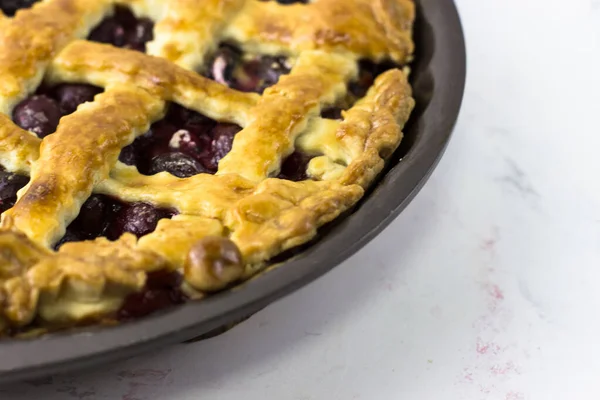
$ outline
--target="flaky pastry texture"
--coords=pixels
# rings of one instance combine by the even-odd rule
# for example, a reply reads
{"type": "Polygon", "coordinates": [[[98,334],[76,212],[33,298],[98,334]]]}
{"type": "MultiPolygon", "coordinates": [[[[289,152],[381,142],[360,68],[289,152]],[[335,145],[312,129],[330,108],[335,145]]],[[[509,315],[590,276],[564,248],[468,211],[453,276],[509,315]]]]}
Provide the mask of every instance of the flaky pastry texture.
{"type": "Polygon", "coordinates": [[[0,237],[0,331],[26,326],[35,320],[50,324],[76,321],[117,311],[127,295],[143,289],[149,272],[160,270],[181,271],[191,247],[204,237],[224,237],[234,242],[243,258],[242,280],[262,270],[275,255],[313,239],[318,228],[355,205],[402,140],[402,130],[414,105],[406,73],[395,68],[380,75],[365,96],[344,112],[341,120],[322,119],[320,111],[346,96],[348,83],[357,77],[359,60],[392,61],[402,66],[411,60],[414,47],[411,34],[415,8],[412,0],[315,0],[307,4],[282,5],[273,1],[239,0],[45,0],[0,21],[0,162],[8,171],[30,175],[30,182],[20,191],[16,205],[3,214],[0,237]],[[231,151],[221,160],[217,173],[178,178],[164,171],[149,177],[117,161],[121,149],[148,130],[150,125],[163,117],[170,101],[222,122],[236,123],[243,128],[235,137],[231,151]],[[178,216],[160,221],[155,231],[139,239],[127,233],[114,242],[104,238],[62,245],[59,251],[52,250],[91,193],[107,194],[126,202],[144,202],[177,210],[178,216]],[[248,53],[286,55],[292,64],[292,70],[261,95],[234,90],[199,75],[209,54],[222,42],[232,42],[248,53]],[[61,120],[56,131],[42,140],[15,125],[9,118],[16,104],[35,91],[42,81],[50,85],[68,82],[85,83],[103,87],[105,91],[61,120]],[[154,38],[147,46],[147,54],[84,40],[95,25],[112,12],[115,4],[124,4],[155,22],[154,38]],[[310,161],[307,172],[310,179],[296,183],[276,178],[283,159],[297,149],[317,156],[310,161]]]}

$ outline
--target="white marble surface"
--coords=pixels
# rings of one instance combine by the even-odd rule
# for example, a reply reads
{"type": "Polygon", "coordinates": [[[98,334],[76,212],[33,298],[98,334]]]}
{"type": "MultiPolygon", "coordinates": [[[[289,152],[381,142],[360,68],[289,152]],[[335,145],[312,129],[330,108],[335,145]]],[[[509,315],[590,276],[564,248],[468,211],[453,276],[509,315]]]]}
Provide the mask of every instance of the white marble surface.
{"type": "Polygon", "coordinates": [[[395,223],[357,255],[317,282],[273,305],[229,333],[205,342],[171,347],[96,370],[1,388],[0,399],[228,400],[280,399],[301,400],[324,399],[484,399],[507,400],[538,399],[596,399],[600,397],[600,161],[600,0],[457,0],[468,41],[469,73],[463,110],[449,149],[429,183],[395,223]]]}

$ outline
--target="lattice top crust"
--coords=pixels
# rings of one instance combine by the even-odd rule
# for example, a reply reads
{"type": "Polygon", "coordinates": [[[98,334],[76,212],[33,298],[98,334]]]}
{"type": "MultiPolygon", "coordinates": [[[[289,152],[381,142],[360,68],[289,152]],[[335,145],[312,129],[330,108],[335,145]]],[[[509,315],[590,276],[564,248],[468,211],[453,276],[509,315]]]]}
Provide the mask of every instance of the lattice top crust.
{"type": "Polygon", "coordinates": [[[315,0],[307,4],[283,5],[273,1],[243,0],[43,0],[0,20],[0,162],[7,172],[29,175],[29,183],[19,191],[16,204],[2,214],[0,242],[0,332],[36,325],[53,326],[114,315],[129,297],[147,288],[149,277],[161,271],[178,272],[184,277],[183,287],[188,296],[199,297],[252,276],[264,268],[273,256],[312,239],[321,225],[333,220],[357,202],[402,140],[402,130],[414,106],[405,71],[393,67],[377,77],[364,96],[350,105],[339,119],[322,118],[322,111],[339,103],[348,95],[348,85],[358,77],[360,60],[407,65],[413,53],[411,34],[415,11],[413,0],[315,0]],[[230,151],[220,160],[215,174],[201,173],[181,178],[164,171],[149,175],[119,161],[121,150],[149,130],[150,126],[163,118],[172,102],[216,121],[240,125],[230,151]],[[139,238],[128,232],[111,241],[105,238],[65,243],[57,251],[53,250],[92,193],[104,195],[129,203],[142,202],[174,211],[174,217],[161,219],[153,232],[139,238]],[[220,43],[233,43],[245,53],[285,57],[291,69],[261,94],[238,91],[201,75],[220,43]],[[55,132],[42,138],[16,125],[11,118],[17,105],[41,87],[67,83],[90,84],[104,89],[90,101],[79,105],[75,112],[62,117],[55,132]],[[127,6],[137,15],[154,21],[153,39],[146,44],[146,53],[85,40],[96,25],[114,12],[115,4],[127,6]],[[283,161],[296,150],[311,155],[304,180],[295,182],[278,177],[283,161]]]}

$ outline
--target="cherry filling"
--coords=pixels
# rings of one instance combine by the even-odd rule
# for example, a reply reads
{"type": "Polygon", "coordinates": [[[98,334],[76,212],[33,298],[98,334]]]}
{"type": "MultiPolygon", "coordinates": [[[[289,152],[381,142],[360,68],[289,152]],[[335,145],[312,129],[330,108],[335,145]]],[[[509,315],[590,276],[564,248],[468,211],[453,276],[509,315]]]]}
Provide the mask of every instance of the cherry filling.
{"type": "Polygon", "coordinates": [[[113,16],[106,18],[96,26],[90,34],[87,40],[111,44],[117,47],[121,47],[135,50],[145,52],[146,48],[146,43],[153,39],[153,29],[154,25],[153,21],[147,18],[139,18],[135,16],[131,10],[123,6],[115,6],[113,16]]]}
{"type": "Polygon", "coordinates": [[[208,63],[209,68],[205,75],[210,78],[222,84],[237,90],[245,92],[255,92],[261,94],[266,88],[275,84],[281,76],[289,73],[291,68],[285,57],[275,56],[248,56],[243,54],[239,49],[227,44],[221,44],[211,61],[208,63]]]}
{"type": "Polygon", "coordinates": [[[182,275],[176,272],[162,270],[148,273],[145,287],[139,292],[134,293],[128,296],[116,316],[118,320],[129,320],[142,317],[161,309],[174,305],[183,303],[187,300],[187,296],[181,291],[182,275]]]}
{"type": "Polygon", "coordinates": [[[0,214],[13,207],[17,198],[17,192],[27,184],[29,180],[29,178],[25,176],[8,172],[0,169],[0,214]]]}
{"type": "Polygon", "coordinates": [[[40,87],[34,95],[28,97],[15,106],[12,116],[13,121],[22,128],[31,131],[41,138],[55,132],[61,117],[70,114],[75,111],[78,105],[88,101],[92,101],[95,95],[103,91],[101,88],[85,84],[62,84],[54,87],[40,87]]]}
{"type": "Polygon", "coordinates": [[[234,136],[242,129],[234,124],[217,122],[196,112],[172,103],[164,119],[153,124],[148,132],[136,139],[133,143],[122,150],[119,158],[124,164],[135,165],[142,174],[151,175],[164,171],[181,178],[189,177],[201,173],[216,173],[219,162],[231,149],[234,136]]]}
{"type": "MultiPolygon", "coordinates": [[[[118,160],[128,165],[135,165],[142,174],[151,175],[165,171],[183,179],[200,173],[208,173],[213,174],[217,171],[219,161],[231,150],[234,137],[242,129],[234,124],[217,122],[205,116],[176,104],[172,102],[164,119],[153,124],[148,132],[138,138],[131,144],[122,149],[118,160]]],[[[297,181],[307,179],[306,172],[306,166],[312,157],[299,152],[294,152],[283,161],[279,178],[297,181]]]]}
{"type": "Polygon", "coordinates": [[[359,72],[357,80],[350,83],[349,86],[349,91],[358,98],[363,97],[379,75],[393,68],[400,68],[399,66],[391,62],[385,62],[377,64],[367,60],[362,60],[359,64],[359,72]]]}
{"type": "Polygon", "coordinates": [[[342,119],[342,111],[351,107],[359,99],[365,96],[369,89],[373,84],[376,78],[382,73],[394,68],[399,68],[399,66],[390,62],[385,62],[377,64],[367,60],[362,60],[359,64],[359,71],[357,79],[348,84],[348,95],[336,105],[323,110],[321,115],[323,118],[334,119],[342,119]]]}
{"type": "Polygon", "coordinates": [[[308,179],[307,170],[308,164],[312,157],[297,150],[285,159],[284,159],[281,165],[280,174],[276,177],[283,179],[294,181],[300,181],[308,179]]]}
{"type": "Polygon", "coordinates": [[[92,195],[83,205],[78,216],[68,227],[65,235],[55,247],[58,248],[66,242],[88,240],[103,236],[111,240],[116,240],[124,233],[128,232],[140,237],[152,232],[161,218],[169,218],[177,213],[173,210],[158,208],[146,203],[125,203],[111,197],[103,195],[92,195]]]}
{"type": "Polygon", "coordinates": [[[5,15],[12,16],[20,9],[26,8],[30,8],[32,5],[41,0],[0,0],[0,8],[5,15]]]}

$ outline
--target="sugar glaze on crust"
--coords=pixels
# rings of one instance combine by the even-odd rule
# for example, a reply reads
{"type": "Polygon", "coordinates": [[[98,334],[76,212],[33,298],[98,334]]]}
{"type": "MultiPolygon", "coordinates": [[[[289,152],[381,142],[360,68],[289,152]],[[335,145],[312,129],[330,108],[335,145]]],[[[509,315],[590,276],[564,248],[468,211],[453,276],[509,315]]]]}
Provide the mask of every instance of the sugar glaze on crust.
{"type": "MultiPolygon", "coordinates": [[[[0,22],[0,162],[8,171],[30,174],[31,180],[19,193],[17,204],[2,215],[0,242],[0,330],[25,327],[35,319],[46,324],[69,323],[112,313],[120,308],[126,296],[143,288],[149,272],[161,270],[184,271],[187,255],[196,243],[207,238],[222,238],[235,244],[242,261],[224,284],[207,273],[186,274],[186,286],[198,297],[249,277],[262,270],[273,256],[313,239],[318,228],[355,205],[402,140],[402,130],[415,104],[405,72],[394,68],[380,75],[364,97],[343,113],[342,121],[321,118],[321,111],[346,96],[348,82],[357,77],[359,60],[410,62],[413,50],[411,35],[414,12],[413,0],[322,0],[288,6],[256,0],[44,0],[0,22]],[[147,176],[117,160],[120,151],[164,115],[167,102],[174,102],[219,121],[236,123],[243,128],[234,139],[232,150],[220,161],[217,175],[201,174],[182,179],[165,172],[147,176]],[[65,244],[57,251],[50,250],[78,214],[83,203],[93,193],[106,194],[130,202],[141,201],[178,210],[178,216],[160,221],[155,231],[139,239],[128,233],[113,242],[104,238],[65,244]],[[291,71],[261,95],[236,91],[199,75],[208,54],[222,41],[235,42],[245,51],[262,54],[287,54],[292,64],[291,71]],[[15,105],[42,83],[54,84],[68,82],[89,83],[106,89],[91,102],[80,105],[76,112],[61,119],[56,132],[42,139],[16,126],[9,117],[15,105]],[[147,54],[83,40],[100,20],[112,12],[114,4],[124,4],[155,21],[154,40],[147,44],[147,54]],[[282,160],[296,149],[318,155],[308,163],[308,180],[296,182],[276,178],[282,160]]],[[[225,247],[218,249],[232,260],[237,258],[225,247]]],[[[195,259],[209,259],[212,255],[200,254],[195,259]]]]}

